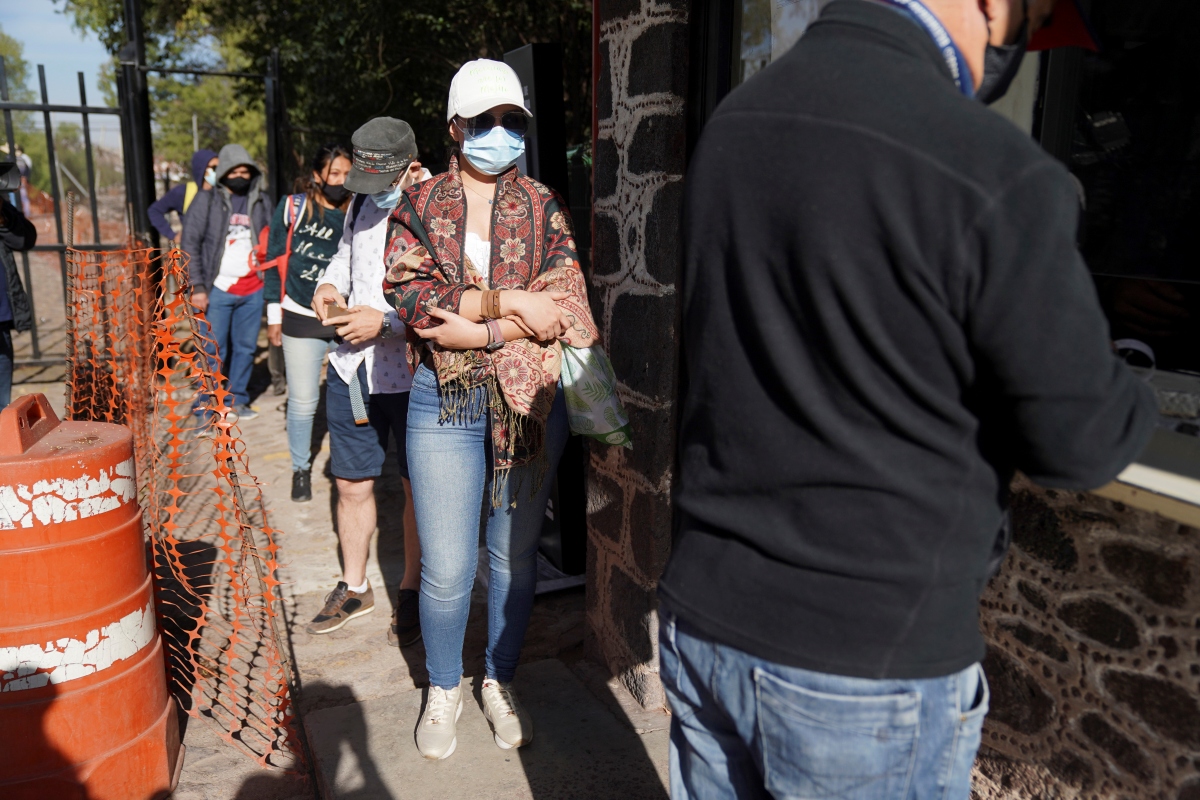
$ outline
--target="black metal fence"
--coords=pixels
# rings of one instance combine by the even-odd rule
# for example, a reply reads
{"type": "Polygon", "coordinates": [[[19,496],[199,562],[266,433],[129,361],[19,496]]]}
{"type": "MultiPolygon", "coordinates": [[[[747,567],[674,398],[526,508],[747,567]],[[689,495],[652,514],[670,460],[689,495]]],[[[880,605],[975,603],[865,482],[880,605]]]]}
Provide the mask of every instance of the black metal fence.
{"type": "MultiPolygon", "coordinates": [[[[40,102],[16,102],[11,98],[4,59],[0,57],[0,112],[3,116],[5,140],[10,156],[17,154],[13,112],[41,113],[46,145],[56,241],[44,242],[44,232],[40,232],[38,243],[30,252],[51,252],[57,254],[63,285],[65,309],[67,278],[66,248],[70,245],[76,248],[93,250],[120,249],[126,246],[126,242],[103,242],[102,238],[96,186],[96,174],[90,117],[94,115],[121,116],[118,108],[88,105],[84,72],[78,72],[79,105],[51,104],[48,98],[44,65],[37,65],[40,102]],[[86,163],[86,189],[81,191],[86,197],[91,217],[93,235],[91,242],[69,242],[65,235],[68,230],[73,230],[73,220],[64,220],[65,199],[60,181],[60,168],[51,117],[55,113],[75,114],[80,116],[86,163]]],[[[32,358],[17,360],[15,366],[54,366],[62,363],[63,356],[45,359],[39,329],[39,316],[35,305],[33,309],[33,328],[31,332],[32,358]]],[[[35,303],[29,251],[21,254],[23,276],[31,303],[35,303]]]]}

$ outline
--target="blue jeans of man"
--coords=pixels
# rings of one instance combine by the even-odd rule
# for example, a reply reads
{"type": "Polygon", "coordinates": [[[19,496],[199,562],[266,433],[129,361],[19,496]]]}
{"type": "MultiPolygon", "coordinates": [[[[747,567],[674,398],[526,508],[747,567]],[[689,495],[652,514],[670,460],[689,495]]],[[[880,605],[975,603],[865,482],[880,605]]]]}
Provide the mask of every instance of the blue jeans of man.
{"type": "Polygon", "coordinates": [[[11,330],[0,330],[0,409],[5,408],[11,400],[11,393],[14,359],[14,353],[11,335],[11,330]]]}
{"type": "Polygon", "coordinates": [[[906,680],[879,680],[832,675],[773,663],[714,642],[665,611],[660,620],[660,673],[672,712],[669,759],[672,800],[712,800],[734,798],[873,800],[968,800],[970,777],[989,700],[987,683],[979,663],[946,677],[906,680]]]}
{"type": "MultiPolygon", "coordinates": [[[[536,552],[553,477],[568,436],[566,410],[561,389],[557,392],[546,430],[547,473],[538,486],[537,466],[513,467],[499,508],[492,508],[489,481],[491,474],[490,428],[486,411],[473,419],[472,415],[441,422],[437,377],[422,365],[414,375],[408,410],[407,455],[422,556],[420,615],[431,685],[449,689],[459,686],[463,671],[462,650],[476,571],[482,519],[489,556],[488,641],[485,658],[487,676],[503,682],[513,680],[532,609],[536,584],[536,552]],[[517,504],[510,506],[515,492],[517,504]]],[[[482,387],[471,400],[475,408],[485,407],[482,387]]]]}
{"type": "Polygon", "coordinates": [[[288,392],[286,417],[287,435],[293,471],[311,469],[312,457],[312,434],[313,424],[320,397],[320,375],[324,358],[333,343],[324,339],[293,337],[284,334],[281,339],[285,365],[285,374],[288,392]]]}
{"type": "Polygon", "coordinates": [[[231,393],[234,407],[249,404],[248,386],[256,351],[262,316],[264,289],[245,295],[232,294],[213,286],[206,311],[207,329],[201,324],[201,333],[212,338],[216,350],[208,349],[209,359],[215,359],[214,366],[220,369],[227,381],[227,390],[231,393]]]}

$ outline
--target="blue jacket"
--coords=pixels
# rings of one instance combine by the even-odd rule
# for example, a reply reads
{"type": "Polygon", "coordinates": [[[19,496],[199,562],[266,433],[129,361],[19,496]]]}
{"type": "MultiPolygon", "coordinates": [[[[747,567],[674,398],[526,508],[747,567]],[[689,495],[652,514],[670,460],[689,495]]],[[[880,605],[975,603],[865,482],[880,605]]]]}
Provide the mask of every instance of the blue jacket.
{"type": "MultiPolygon", "coordinates": [[[[183,220],[187,184],[178,184],[149,206],[147,212],[151,223],[165,239],[172,240],[176,235],[171,226],[167,216],[170,211],[175,211],[183,220]]],[[[208,162],[218,155],[209,149],[201,149],[194,153],[191,160],[191,170],[195,183],[202,188],[204,175],[208,162]]]]}

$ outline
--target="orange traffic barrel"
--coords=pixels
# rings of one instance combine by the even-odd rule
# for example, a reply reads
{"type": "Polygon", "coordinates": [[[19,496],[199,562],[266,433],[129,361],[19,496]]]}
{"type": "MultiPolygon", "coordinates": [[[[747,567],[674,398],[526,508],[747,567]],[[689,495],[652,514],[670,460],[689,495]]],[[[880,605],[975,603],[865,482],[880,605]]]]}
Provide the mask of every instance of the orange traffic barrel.
{"type": "Polygon", "coordinates": [[[167,689],[163,649],[156,629],[152,587],[137,493],[132,433],[126,428],[108,423],[60,421],[42,394],[20,398],[0,413],[0,798],[7,800],[140,800],[165,796],[174,788],[182,762],[176,706],[167,689]]]}

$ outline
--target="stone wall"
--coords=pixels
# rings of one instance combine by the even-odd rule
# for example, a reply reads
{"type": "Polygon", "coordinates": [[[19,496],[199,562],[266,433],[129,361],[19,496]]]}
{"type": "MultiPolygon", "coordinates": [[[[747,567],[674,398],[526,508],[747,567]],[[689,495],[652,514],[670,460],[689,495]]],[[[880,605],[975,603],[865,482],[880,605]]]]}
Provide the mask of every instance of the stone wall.
{"type": "Polygon", "coordinates": [[[976,773],[975,795],[982,800],[1074,798],[1200,800],[1200,593],[1196,574],[1200,565],[1200,531],[1090,494],[1041,490],[1019,481],[1013,502],[1014,547],[1001,573],[991,582],[983,602],[982,625],[990,646],[985,665],[993,698],[976,773]]]}
{"type": "Polygon", "coordinates": [[[592,447],[588,467],[588,654],[607,665],[643,705],[659,705],[663,699],[657,672],[657,624],[654,587],[669,554],[671,535],[670,493],[674,455],[678,301],[675,288],[680,262],[679,228],[686,143],[684,99],[687,89],[687,1],[596,0],[600,64],[596,76],[597,118],[594,163],[593,271],[590,280],[591,303],[618,379],[620,395],[630,415],[634,449],[592,447]]]}

